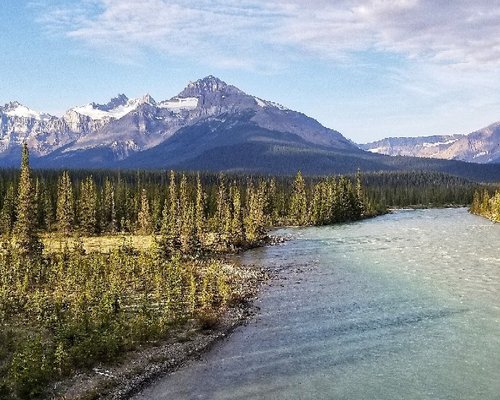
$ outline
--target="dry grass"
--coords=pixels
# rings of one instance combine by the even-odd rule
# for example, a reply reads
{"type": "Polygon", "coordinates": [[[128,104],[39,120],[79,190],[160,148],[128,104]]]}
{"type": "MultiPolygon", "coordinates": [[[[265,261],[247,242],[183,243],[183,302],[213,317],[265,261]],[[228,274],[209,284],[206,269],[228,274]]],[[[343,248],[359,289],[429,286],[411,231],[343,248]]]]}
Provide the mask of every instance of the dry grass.
{"type": "Polygon", "coordinates": [[[149,249],[153,242],[154,238],[152,235],[134,235],[126,234],[101,236],[83,237],[66,237],[55,235],[47,235],[42,235],[42,239],[46,252],[55,252],[62,251],[66,245],[71,249],[73,249],[80,239],[86,252],[107,252],[120,246],[125,244],[139,250],[149,249]]]}

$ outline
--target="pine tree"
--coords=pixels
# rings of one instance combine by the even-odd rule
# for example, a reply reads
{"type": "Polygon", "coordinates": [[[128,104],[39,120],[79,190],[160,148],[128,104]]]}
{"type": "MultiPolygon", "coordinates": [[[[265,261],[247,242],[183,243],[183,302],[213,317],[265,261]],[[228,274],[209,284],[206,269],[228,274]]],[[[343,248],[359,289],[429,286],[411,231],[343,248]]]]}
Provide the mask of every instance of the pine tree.
{"type": "Polygon", "coordinates": [[[244,234],[243,217],[240,191],[235,182],[232,188],[232,207],[233,211],[231,225],[231,240],[236,246],[240,246],[244,239],[244,234]]]}
{"type": "Polygon", "coordinates": [[[500,191],[497,190],[494,195],[490,200],[490,210],[491,217],[490,217],[493,221],[498,222],[500,221],[500,191]]]}
{"type": "Polygon", "coordinates": [[[43,207],[44,209],[42,226],[46,229],[47,232],[51,232],[53,230],[55,221],[54,207],[51,195],[49,190],[45,187],[43,191],[42,200],[43,207]]]}
{"type": "Polygon", "coordinates": [[[56,214],[57,226],[59,231],[65,235],[69,234],[73,231],[74,225],[74,203],[72,183],[68,171],[64,171],[59,179],[57,201],[56,214]]]}
{"type": "Polygon", "coordinates": [[[118,225],[116,213],[115,198],[115,189],[113,184],[109,178],[105,178],[101,196],[101,208],[100,217],[101,231],[106,232],[115,233],[118,229],[118,225]]]}
{"type": "Polygon", "coordinates": [[[98,227],[97,212],[98,208],[97,193],[95,183],[92,177],[90,176],[80,183],[80,196],[78,204],[80,229],[84,234],[93,235],[98,232],[98,227]]]}
{"type": "Polygon", "coordinates": [[[313,195],[311,203],[310,215],[311,221],[313,225],[320,225],[324,223],[322,212],[322,183],[318,183],[314,185],[313,191],[313,195]]]}
{"type": "Polygon", "coordinates": [[[180,235],[180,239],[181,251],[186,254],[191,254],[195,250],[197,242],[194,220],[194,207],[193,203],[188,201],[188,203],[183,206],[184,210],[182,215],[180,235]]]}
{"type": "Polygon", "coordinates": [[[177,193],[175,174],[175,171],[170,171],[169,191],[168,201],[165,201],[162,216],[162,223],[160,231],[162,246],[164,246],[169,254],[173,251],[179,248],[179,228],[178,223],[179,201],[177,193]]]}
{"type": "Polygon", "coordinates": [[[39,239],[35,228],[36,218],[33,195],[33,185],[31,177],[31,170],[29,164],[29,151],[26,143],[23,143],[20,176],[18,189],[17,206],[17,218],[13,228],[13,233],[16,246],[21,254],[30,257],[37,257],[41,255],[42,249],[42,244],[39,239]]]}
{"type": "Polygon", "coordinates": [[[361,218],[364,214],[365,210],[364,202],[365,204],[364,197],[362,186],[361,173],[359,169],[358,168],[355,178],[355,213],[354,218],[359,219],[357,218],[361,218]]]}
{"type": "Polygon", "coordinates": [[[196,193],[195,216],[195,223],[197,243],[201,246],[205,243],[206,227],[205,202],[205,195],[203,190],[199,173],[198,172],[196,183],[196,193]]]}
{"type": "Polygon", "coordinates": [[[308,217],[307,198],[305,184],[303,177],[300,171],[299,171],[296,176],[293,186],[293,190],[291,200],[290,208],[290,212],[292,223],[300,226],[308,224],[308,217]]]}
{"type": "Polygon", "coordinates": [[[277,192],[276,181],[274,177],[270,181],[268,187],[265,211],[265,213],[268,217],[268,225],[273,226],[278,222],[279,218],[279,203],[277,197],[277,192]]]}
{"type": "Polygon", "coordinates": [[[0,214],[0,229],[2,234],[9,235],[11,234],[15,219],[16,214],[15,197],[15,190],[12,182],[8,187],[5,195],[3,205],[0,214]]]}
{"type": "Polygon", "coordinates": [[[228,203],[227,198],[227,192],[224,175],[220,173],[218,184],[216,199],[216,212],[214,216],[214,227],[215,231],[214,244],[216,248],[223,251],[227,249],[228,245],[228,234],[227,227],[230,226],[230,221],[228,225],[228,219],[230,219],[230,212],[228,203]]]}
{"type": "Polygon", "coordinates": [[[474,193],[473,198],[473,200],[470,208],[469,211],[474,214],[478,214],[480,213],[481,205],[481,196],[479,191],[477,189],[474,193]]]}
{"type": "Polygon", "coordinates": [[[246,206],[247,210],[244,220],[245,224],[244,226],[245,230],[246,238],[250,243],[258,241],[262,239],[265,233],[265,218],[264,214],[265,198],[265,184],[261,183],[257,189],[255,189],[251,180],[247,186],[247,196],[246,200],[247,204],[246,206]]]}
{"type": "Polygon", "coordinates": [[[137,222],[137,233],[143,235],[147,235],[151,234],[153,230],[153,226],[152,222],[150,209],[148,197],[145,189],[142,189],[140,205],[140,209],[138,213],[137,222]]]}
{"type": "Polygon", "coordinates": [[[490,201],[489,203],[490,197],[488,191],[485,189],[484,188],[482,196],[482,200],[480,209],[481,209],[480,213],[485,216],[489,218],[490,216],[490,201]]]}

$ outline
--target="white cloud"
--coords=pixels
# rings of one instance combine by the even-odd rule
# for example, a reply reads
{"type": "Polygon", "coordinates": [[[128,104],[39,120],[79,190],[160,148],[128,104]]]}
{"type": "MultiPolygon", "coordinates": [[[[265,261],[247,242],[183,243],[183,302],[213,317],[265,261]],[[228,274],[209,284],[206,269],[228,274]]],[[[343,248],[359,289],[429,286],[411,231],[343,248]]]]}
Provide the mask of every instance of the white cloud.
{"type": "Polygon", "coordinates": [[[465,0],[446,1],[424,0],[366,0],[308,1],[296,0],[284,1],[244,0],[240,2],[225,0],[142,0],[82,0],[69,6],[62,3],[57,6],[47,5],[39,20],[53,33],[59,32],[92,48],[119,54],[136,54],[143,50],[154,50],[170,56],[187,55],[205,57],[207,62],[219,62],[229,65],[243,65],[242,61],[260,58],[260,63],[265,64],[269,54],[279,58],[287,55],[290,50],[300,50],[339,60],[351,57],[352,53],[367,50],[393,53],[435,64],[451,64],[470,67],[495,67],[500,64],[500,10],[498,1],[484,0],[469,1],[465,0]]]}

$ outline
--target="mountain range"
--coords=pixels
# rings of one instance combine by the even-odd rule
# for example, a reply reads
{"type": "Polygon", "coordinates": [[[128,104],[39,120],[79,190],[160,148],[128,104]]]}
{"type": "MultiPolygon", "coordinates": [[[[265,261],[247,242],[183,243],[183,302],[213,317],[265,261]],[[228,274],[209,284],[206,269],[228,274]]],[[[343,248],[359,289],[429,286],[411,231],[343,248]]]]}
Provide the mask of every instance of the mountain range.
{"type": "Polygon", "coordinates": [[[445,135],[441,135],[421,137],[392,137],[365,144],[361,144],[359,148],[375,153],[384,154],[392,156],[401,156],[424,157],[453,160],[458,160],[477,163],[500,163],[500,121],[479,130],[468,134],[445,135]]]}
{"type": "Polygon", "coordinates": [[[327,128],[314,119],[276,103],[247,94],[212,75],[190,83],[177,95],[167,100],[157,101],[148,95],[133,100],[121,94],[104,104],[91,103],[70,109],[60,117],[34,111],[18,102],[12,102],[0,108],[0,167],[18,166],[21,144],[26,141],[32,154],[32,166],[43,168],[123,168],[174,169],[284,174],[293,174],[299,169],[308,174],[349,173],[360,169],[364,171],[431,170],[450,173],[478,180],[500,180],[500,165],[482,165],[457,161],[382,155],[372,149],[364,150],[335,130],[327,128]]]}

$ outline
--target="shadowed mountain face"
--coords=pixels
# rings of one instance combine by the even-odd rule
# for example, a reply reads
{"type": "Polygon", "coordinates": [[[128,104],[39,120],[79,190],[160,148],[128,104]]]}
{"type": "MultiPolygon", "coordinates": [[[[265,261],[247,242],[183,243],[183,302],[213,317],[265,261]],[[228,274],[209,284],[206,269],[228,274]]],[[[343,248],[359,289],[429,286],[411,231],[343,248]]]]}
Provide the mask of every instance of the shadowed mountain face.
{"type": "Polygon", "coordinates": [[[154,169],[173,168],[191,170],[230,171],[261,173],[294,174],[299,169],[308,174],[350,173],[360,169],[364,171],[397,170],[433,170],[451,173],[478,180],[500,180],[500,166],[481,167],[475,164],[405,157],[390,157],[363,150],[336,131],[325,127],[312,118],[278,104],[252,96],[212,76],[191,83],[176,96],[168,100],[155,101],[149,94],[135,100],[119,95],[106,104],[91,103],[70,109],[60,118],[36,112],[18,103],[12,103],[0,108],[0,166],[18,166],[21,142],[27,141],[33,157],[32,164],[37,167],[54,168],[143,168],[154,169]]]}

